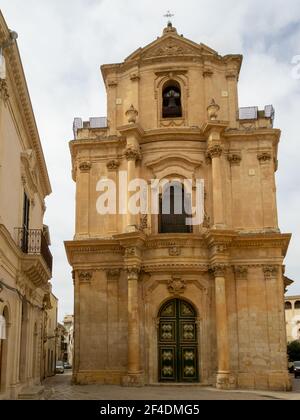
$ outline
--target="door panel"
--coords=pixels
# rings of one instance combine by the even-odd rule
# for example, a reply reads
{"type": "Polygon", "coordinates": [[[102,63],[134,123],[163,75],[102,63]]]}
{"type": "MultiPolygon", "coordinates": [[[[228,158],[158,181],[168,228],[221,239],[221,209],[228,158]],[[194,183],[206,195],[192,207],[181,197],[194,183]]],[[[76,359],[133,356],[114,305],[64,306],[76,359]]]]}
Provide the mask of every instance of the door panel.
{"type": "Polygon", "coordinates": [[[159,380],[162,382],[195,382],[199,381],[198,370],[198,355],[197,340],[196,313],[193,307],[188,303],[178,299],[174,299],[163,306],[160,312],[159,332],[158,343],[159,349],[158,353],[159,357],[159,380]]]}

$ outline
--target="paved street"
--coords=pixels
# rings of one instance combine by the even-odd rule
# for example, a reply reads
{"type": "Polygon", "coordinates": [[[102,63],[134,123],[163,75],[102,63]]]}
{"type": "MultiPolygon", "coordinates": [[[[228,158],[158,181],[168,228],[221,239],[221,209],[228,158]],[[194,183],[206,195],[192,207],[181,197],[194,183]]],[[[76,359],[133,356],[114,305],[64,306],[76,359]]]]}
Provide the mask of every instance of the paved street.
{"type": "Polygon", "coordinates": [[[136,389],[105,385],[71,386],[71,372],[68,372],[63,375],[58,375],[45,381],[45,398],[49,400],[174,400],[254,400],[262,400],[289,399],[300,400],[300,380],[295,381],[295,388],[293,393],[255,392],[233,391],[235,392],[219,391],[212,388],[206,388],[194,386],[183,387],[169,386],[154,386],[136,389]]]}

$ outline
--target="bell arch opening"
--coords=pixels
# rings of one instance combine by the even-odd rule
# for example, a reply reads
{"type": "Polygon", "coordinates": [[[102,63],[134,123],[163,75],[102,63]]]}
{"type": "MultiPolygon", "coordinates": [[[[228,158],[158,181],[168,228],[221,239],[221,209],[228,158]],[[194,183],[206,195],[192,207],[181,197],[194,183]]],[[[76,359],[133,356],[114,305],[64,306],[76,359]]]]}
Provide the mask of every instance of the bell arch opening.
{"type": "Polygon", "coordinates": [[[181,87],[179,83],[173,80],[169,80],[171,81],[166,82],[162,90],[162,118],[182,118],[183,115],[182,110],[182,98],[181,87]]]}

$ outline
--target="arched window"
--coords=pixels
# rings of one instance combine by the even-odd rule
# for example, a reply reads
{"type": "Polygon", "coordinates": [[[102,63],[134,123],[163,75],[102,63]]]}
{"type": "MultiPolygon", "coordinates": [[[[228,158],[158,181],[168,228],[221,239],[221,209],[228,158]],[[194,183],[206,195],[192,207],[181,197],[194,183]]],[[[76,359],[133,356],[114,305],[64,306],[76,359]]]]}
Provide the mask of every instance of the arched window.
{"type": "Polygon", "coordinates": [[[179,182],[172,182],[165,187],[163,193],[160,197],[159,220],[159,233],[192,233],[192,226],[187,224],[187,220],[186,219],[190,217],[192,212],[191,199],[191,195],[186,193],[183,185],[179,182]]]}
{"type": "Polygon", "coordinates": [[[300,309],[300,301],[296,301],[295,304],[295,309],[298,310],[300,309]]]}
{"type": "Polygon", "coordinates": [[[292,310],[292,306],[291,302],[286,302],[285,305],[285,310],[292,310]]]}
{"type": "Polygon", "coordinates": [[[180,84],[174,81],[169,81],[164,87],[162,92],[163,100],[163,110],[162,114],[163,118],[182,118],[182,110],[181,91],[180,84]]]}

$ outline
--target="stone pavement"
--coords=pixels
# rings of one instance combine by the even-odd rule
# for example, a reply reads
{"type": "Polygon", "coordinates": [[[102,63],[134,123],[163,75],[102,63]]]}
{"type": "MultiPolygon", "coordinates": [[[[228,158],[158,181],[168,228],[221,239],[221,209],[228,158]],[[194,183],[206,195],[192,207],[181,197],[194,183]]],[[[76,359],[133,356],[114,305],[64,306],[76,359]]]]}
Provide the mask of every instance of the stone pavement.
{"type": "Polygon", "coordinates": [[[243,391],[220,391],[213,388],[194,386],[193,385],[185,387],[175,386],[153,386],[141,388],[126,388],[118,386],[100,385],[75,386],[71,385],[71,371],[67,373],[50,378],[45,381],[45,399],[50,400],[151,400],[168,400],[170,401],[181,400],[272,400],[276,399],[281,400],[300,400],[300,380],[295,381],[294,391],[291,393],[287,393],[243,391]]]}

